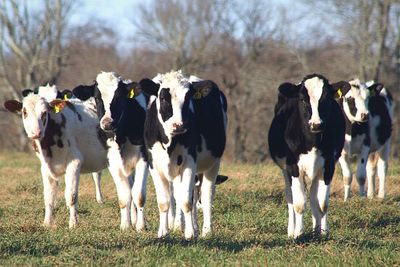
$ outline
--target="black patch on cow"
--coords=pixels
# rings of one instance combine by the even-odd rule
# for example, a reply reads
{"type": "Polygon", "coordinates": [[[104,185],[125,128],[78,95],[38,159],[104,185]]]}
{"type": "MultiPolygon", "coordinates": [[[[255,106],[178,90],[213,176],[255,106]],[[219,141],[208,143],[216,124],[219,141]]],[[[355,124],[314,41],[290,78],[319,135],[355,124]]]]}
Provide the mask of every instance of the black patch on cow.
{"type": "Polygon", "coordinates": [[[71,140],[67,139],[67,144],[69,148],[71,145],[70,141],[71,140]]]}
{"type": "Polygon", "coordinates": [[[344,145],[345,125],[345,120],[340,106],[333,98],[335,91],[334,89],[323,76],[314,74],[305,77],[300,85],[287,84],[282,84],[279,88],[278,102],[275,107],[275,114],[270,127],[268,138],[270,153],[274,161],[277,162],[278,158],[286,158],[285,170],[290,177],[299,177],[299,170],[297,164],[300,154],[305,154],[314,147],[320,151],[325,160],[324,171],[324,180],[325,184],[329,184],[332,180],[335,163],[339,158],[344,145]],[[311,132],[308,123],[311,116],[307,91],[304,86],[305,81],[316,76],[324,81],[323,92],[319,101],[319,113],[324,125],[321,132],[317,133],[311,132]]]}
{"type": "Polygon", "coordinates": [[[160,91],[159,95],[160,107],[160,113],[162,118],[164,122],[166,121],[173,116],[173,111],[172,107],[170,89],[168,88],[162,88],[160,91]]]}
{"type": "Polygon", "coordinates": [[[107,140],[108,138],[106,134],[100,127],[100,125],[97,125],[96,127],[97,137],[101,144],[104,149],[107,150],[108,148],[107,144],[107,140]]]}
{"type": "Polygon", "coordinates": [[[355,102],[355,99],[352,97],[347,97],[349,98],[345,98],[346,103],[347,102],[350,112],[353,116],[356,116],[357,110],[355,102]]]}
{"type": "Polygon", "coordinates": [[[364,158],[361,158],[361,163],[363,164],[365,162],[364,158]]]}
{"type": "Polygon", "coordinates": [[[182,155],[178,155],[177,160],[177,165],[180,166],[182,164],[183,160],[183,159],[182,155]]]}
{"type": "Polygon", "coordinates": [[[58,139],[57,144],[57,145],[59,148],[63,148],[64,147],[63,143],[61,139],[58,139]]]}
{"type": "Polygon", "coordinates": [[[80,113],[78,112],[76,113],[79,121],[82,121],[82,117],[80,113]]]}
{"type": "Polygon", "coordinates": [[[65,116],[62,113],[61,116],[62,120],[61,124],[56,123],[53,119],[49,116],[44,136],[40,142],[42,149],[46,151],[46,156],[48,157],[52,157],[52,152],[51,147],[57,144],[55,138],[59,139],[62,135],[62,128],[65,128],[65,124],[66,120],[65,116]]]}

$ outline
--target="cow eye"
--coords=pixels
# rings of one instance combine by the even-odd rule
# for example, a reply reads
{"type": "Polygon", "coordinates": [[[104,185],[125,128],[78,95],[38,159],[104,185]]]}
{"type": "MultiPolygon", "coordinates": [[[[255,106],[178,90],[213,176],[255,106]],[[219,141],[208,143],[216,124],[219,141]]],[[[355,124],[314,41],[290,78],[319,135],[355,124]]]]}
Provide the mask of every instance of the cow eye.
{"type": "Polygon", "coordinates": [[[46,123],[47,115],[45,111],[43,114],[42,112],[41,119],[44,125],[46,123]]]}
{"type": "Polygon", "coordinates": [[[23,118],[25,119],[27,117],[27,113],[25,108],[23,108],[23,118]]]}

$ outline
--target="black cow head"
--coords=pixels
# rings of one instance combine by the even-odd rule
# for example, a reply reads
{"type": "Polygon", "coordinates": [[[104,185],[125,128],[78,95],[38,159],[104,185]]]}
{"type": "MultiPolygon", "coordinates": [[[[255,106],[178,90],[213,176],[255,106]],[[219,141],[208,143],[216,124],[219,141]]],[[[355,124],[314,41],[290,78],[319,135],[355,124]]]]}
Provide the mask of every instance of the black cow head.
{"type": "Polygon", "coordinates": [[[121,78],[112,72],[103,72],[98,75],[94,84],[92,85],[81,85],[73,89],[73,94],[78,98],[82,100],[86,100],[91,97],[94,97],[96,104],[97,114],[100,120],[100,126],[103,131],[114,131],[118,128],[125,109],[128,99],[132,98],[139,95],[140,91],[135,82],[130,82],[122,81],[121,78]]]}
{"type": "Polygon", "coordinates": [[[344,90],[344,91],[349,90],[350,86],[348,82],[342,81],[330,85],[329,81],[321,75],[315,74],[310,75],[306,76],[300,84],[296,85],[289,83],[282,84],[279,88],[280,95],[279,97],[280,101],[295,99],[295,102],[298,107],[300,118],[307,129],[315,133],[323,131],[325,122],[329,118],[333,101],[335,96],[339,91],[344,90]]]}

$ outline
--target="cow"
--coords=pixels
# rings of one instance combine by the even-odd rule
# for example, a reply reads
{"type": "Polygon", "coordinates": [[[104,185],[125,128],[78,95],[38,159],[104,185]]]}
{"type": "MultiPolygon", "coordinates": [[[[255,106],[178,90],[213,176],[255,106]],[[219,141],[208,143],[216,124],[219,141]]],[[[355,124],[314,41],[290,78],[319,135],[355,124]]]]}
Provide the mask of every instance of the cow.
{"type": "Polygon", "coordinates": [[[288,205],[288,238],[299,238],[304,232],[304,214],[306,207],[306,197],[305,190],[306,176],[311,181],[310,202],[312,214],[313,228],[316,234],[328,234],[328,220],[327,222],[330,185],[334,172],[336,162],[340,156],[344,144],[345,126],[345,121],[339,105],[334,98],[340,88],[347,88],[351,85],[343,81],[332,84],[323,76],[318,74],[310,74],[304,78],[300,84],[284,83],[279,86],[278,102],[275,106],[274,115],[269,131],[268,138],[269,148],[272,159],[281,169],[285,180],[285,192],[288,205]]]}
{"type": "Polygon", "coordinates": [[[77,100],[68,101],[56,99],[49,102],[39,95],[31,93],[23,98],[22,103],[16,100],[9,100],[4,103],[5,108],[11,112],[21,114],[25,131],[28,137],[32,142],[32,146],[41,163],[41,172],[42,176],[45,207],[45,214],[44,225],[48,227],[53,224],[53,211],[56,199],[59,177],[65,174],[65,194],[66,204],[70,212],[69,227],[74,228],[77,224],[77,214],[78,190],[80,173],[87,173],[98,172],[107,166],[107,152],[99,125],[99,121],[95,112],[94,107],[77,100]]]}
{"type": "Polygon", "coordinates": [[[371,81],[367,83],[363,83],[358,79],[354,79],[349,82],[351,86],[350,90],[341,92],[341,96],[339,102],[346,118],[346,131],[345,144],[339,161],[342,171],[344,183],[344,200],[346,201],[350,196],[350,188],[352,180],[352,172],[350,166],[350,158],[357,155],[357,167],[356,178],[359,185],[359,195],[365,196],[365,183],[366,177],[368,182],[367,193],[368,198],[373,198],[375,194],[375,174],[377,169],[379,180],[379,188],[378,197],[383,199],[386,195],[385,183],[388,165],[388,160],[390,149],[390,142],[392,129],[393,113],[394,106],[392,97],[390,93],[382,84],[371,81]]]}
{"type": "Polygon", "coordinates": [[[151,96],[146,113],[146,117],[144,129],[144,137],[148,154],[150,172],[155,185],[160,216],[160,221],[158,234],[159,238],[165,237],[169,233],[168,222],[168,214],[171,199],[170,184],[172,182],[177,203],[177,207],[184,212],[185,227],[184,234],[186,239],[192,239],[198,235],[196,218],[192,219],[193,193],[196,173],[203,174],[203,179],[201,187],[201,200],[203,208],[204,221],[201,235],[205,236],[212,233],[211,212],[215,183],[226,142],[227,108],[227,102],[225,96],[215,83],[209,80],[191,80],[190,76],[186,76],[180,71],[172,71],[160,75],[158,83],[146,78],[141,80],[138,85],[144,93],[151,96]]]}
{"type": "MultiPolygon", "coordinates": [[[[51,102],[55,99],[62,99],[66,100],[70,99],[73,95],[71,90],[67,89],[60,91],[57,89],[56,85],[50,85],[48,82],[45,86],[40,86],[34,90],[30,89],[26,89],[22,91],[22,93],[23,97],[24,97],[31,93],[35,93],[46,99],[47,102],[51,102]]],[[[97,172],[92,173],[92,177],[95,184],[96,197],[96,201],[100,204],[104,203],[103,202],[103,196],[102,194],[100,181],[101,179],[101,171],[97,172]]],[[[93,102],[89,101],[87,102],[89,106],[93,106],[93,102]]]]}
{"type": "Polygon", "coordinates": [[[107,137],[106,141],[107,147],[107,155],[109,163],[109,169],[116,186],[121,210],[121,229],[127,229],[131,224],[135,224],[137,232],[145,229],[144,207],[146,198],[146,187],[148,172],[148,165],[147,161],[143,135],[146,105],[148,99],[144,94],[140,94],[137,88],[137,83],[122,79],[120,76],[113,72],[102,72],[97,75],[95,83],[91,85],[80,85],[73,89],[73,93],[78,99],[85,100],[93,96],[96,102],[97,113],[100,120],[100,128],[107,137]],[[135,170],[133,186],[131,186],[132,181],[131,174],[135,170]]]}

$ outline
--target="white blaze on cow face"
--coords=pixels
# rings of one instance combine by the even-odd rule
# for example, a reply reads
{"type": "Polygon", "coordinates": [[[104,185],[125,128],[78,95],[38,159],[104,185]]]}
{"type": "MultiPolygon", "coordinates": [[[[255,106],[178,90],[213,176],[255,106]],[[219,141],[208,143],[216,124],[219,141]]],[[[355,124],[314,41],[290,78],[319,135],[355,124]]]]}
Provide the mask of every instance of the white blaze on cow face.
{"type": "MultiPolygon", "coordinates": [[[[186,101],[191,101],[186,97],[189,91],[190,85],[188,77],[184,76],[181,71],[172,71],[161,76],[160,90],[159,88],[156,104],[158,112],[158,118],[164,129],[166,135],[169,137],[185,133],[187,129],[186,130],[185,122],[184,105],[187,105],[186,101]]],[[[191,111],[193,108],[189,102],[191,111]]],[[[189,110],[185,111],[189,113],[189,110]]]]}
{"type": "Polygon", "coordinates": [[[118,84],[121,79],[118,75],[113,72],[102,72],[98,74],[96,79],[98,90],[100,91],[102,100],[104,105],[105,114],[103,116],[100,120],[100,127],[104,130],[108,130],[113,120],[112,121],[110,106],[114,96],[115,92],[118,88],[118,84]]]}
{"type": "Polygon", "coordinates": [[[355,79],[350,81],[351,89],[344,95],[343,108],[344,112],[348,119],[352,122],[364,122],[368,120],[369,111],[368,110],[368,105],[370,93],[366,86],[359,81],[359,79],[355,79]]]}
{"type": "Polygon", "coordinates": [[[304,83],[306,89],[308,93],[312,112],[311,114],[311,118],[308,122],[312,129],[315,125],[319,127],[322,123],[318,109],[319,103],[319,101],[322,95],[323,90],[324,82],[321,78],[316,77],[312,77],[314,78],[307,79],[304,83]]]}
{"type": "Polygon", "coordinates": [[[33,94],[30,94],[24,98],[22,104],[22,116],[24,128],[27,134],[28,138],[35,139],[42,139],[45,133],[45,130],[47,126],[48,120],[48,105],[45,99],[37,95],[33,94]]]}
{"type": "Polygon", "coordinates": [[[47,86],[40,86],[38,89],[38,95],[46,99],[47,102],[51,102],[53,100],[57,98],[57,93],[58,93],[57,89],[55,85],[50,86],[50,84],[45,85],[47,86]]]}

